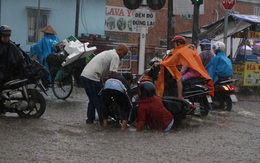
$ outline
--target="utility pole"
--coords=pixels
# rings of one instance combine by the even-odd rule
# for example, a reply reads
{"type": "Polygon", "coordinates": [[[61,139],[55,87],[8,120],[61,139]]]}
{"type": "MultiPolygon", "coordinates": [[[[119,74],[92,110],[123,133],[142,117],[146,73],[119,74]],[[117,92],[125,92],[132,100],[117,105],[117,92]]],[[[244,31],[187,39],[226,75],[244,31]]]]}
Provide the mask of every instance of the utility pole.
{"type": "Polygon", "coordinates": [[[203,5],[203,0],[191,0],[193,5],[194,5],[193,17],[193,21],[192,36],[192,45],[193,43],[196,47],[197,45],[198,40],[199,28],[199,8],[202,3],[203,5]]]}
{"type": "Polygon", "coordinates": [[[39,29],[40,15],[40,2],[41,4],[40,0],[38,0],[38,6],[37,13],[36,26],[36,33],[35,31],[36,35],[36,41],[40,40],[39,39],[39,29]]]}
{"type": "MultiPolygon", "coordinates": [[[[224,44],[227,45],[227,40],[228,36],[227,37],[228,25],[228,21],[229,11],[227,10],[225,11],[224,24],[224,44]]],[[[225,54],[227,54],[227,46],[226,46],[225,50],[225,54]]]]}
{"type": "Polygon", "coordinates": [[[172,45],[171,41],[173,37],[175,32],[174,31],[174,27],[172,26],[173,22],[172,24],[173,18],[173,0],[168,0],[168,20],[167,25],[168,23],[167,28],[167,47],[168,51],[170,49],[172,49],[172,45]]]}
{"type": "Polygon", "coordinates": [[[80,0],[76,0],[76,12],[75,25],[75,37],[78,38],[78,32],[79,18],[79,12],[80,4],[80,0]]]}

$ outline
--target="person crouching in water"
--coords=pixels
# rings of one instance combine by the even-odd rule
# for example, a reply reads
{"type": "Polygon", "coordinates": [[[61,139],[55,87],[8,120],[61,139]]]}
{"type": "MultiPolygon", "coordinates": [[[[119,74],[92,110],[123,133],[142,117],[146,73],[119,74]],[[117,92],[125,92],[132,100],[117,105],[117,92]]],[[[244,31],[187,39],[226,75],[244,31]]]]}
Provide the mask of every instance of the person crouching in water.
{"type": "Polygon", "coordinates": [[[173,125],[174,124],[174,120],[173,116],[163,105],[161,97],[156,96],[155,93],[155,85],[151,82],[144,82],[139,85],[139,94],[140,100],[138,104],[138,113],[137,120],[136,131],[142,131],[145,127],[146,124],[149,129],[153,129],[161,131],[169,131],[173,125]]]}
{"type": "Polygon", "coordinates": [[[102,98],[104,106],[102,106],[103,126],[105,128],[107,128],[108,118],[108,116],[110,116],[118,121],[122,121],[121,131],[125,130],[130,119],[132,111],[132,104],[129,96],[130,94],[130,85],[129,81],[132,81],[129,79],[127,79],[123,76],[119,74],[113,74],[105,83],[102,92],[102,98]]]}

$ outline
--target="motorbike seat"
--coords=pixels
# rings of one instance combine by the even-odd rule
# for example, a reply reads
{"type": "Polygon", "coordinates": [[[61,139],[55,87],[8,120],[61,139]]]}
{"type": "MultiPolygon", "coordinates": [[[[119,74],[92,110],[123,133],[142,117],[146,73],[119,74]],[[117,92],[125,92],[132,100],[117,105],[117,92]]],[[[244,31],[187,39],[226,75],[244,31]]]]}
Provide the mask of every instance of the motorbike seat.
{"type": "Polygon", "coordinates": [[[23,84],[29,80],[27,79],[15,79],[10,81],[9,81],[4,84],[3,87],[3,88],[7,88],[15,86],[19,87],[23,85],[25,85],[23,84]]]}
{"type": "Polygon", "coordinates": [[[203,84],[201,83],[206,84],[212,79],[207,78],[209,79],[203,78],[192,78],[187,80],[182,84],[185,86],[197,84],[203,84]]]}
{"type": "Polygon", "coordinates": [[[232,83],[238,80],[236,79],[231,79],[229,78],[224,80],[220,80],[216,83],[219,84],[221,84],[219,85],[224,84],[232,83]]]}

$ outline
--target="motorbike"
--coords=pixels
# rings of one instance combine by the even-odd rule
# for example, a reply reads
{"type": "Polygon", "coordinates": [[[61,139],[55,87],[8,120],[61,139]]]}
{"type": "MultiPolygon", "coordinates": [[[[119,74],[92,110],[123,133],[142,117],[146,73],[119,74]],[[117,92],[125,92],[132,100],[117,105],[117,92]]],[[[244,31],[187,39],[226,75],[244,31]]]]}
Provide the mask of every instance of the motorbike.
{"type": "MultiPolygon", "coordinates": [[[[163,98],[162,96],[162,101],[165,108],[173,115],[174,119],[174,124],[175,126],[179,126],[181,123],[186,117],[186,115],[190,115],[193,113],[194,109],[193,104],[190,102],[184,99],[180,99],[176,97],[168,96],[164,96],[163,98]]],[[[131,98],[133,107],[133,109],[131,117],[131,122],[133,122],[136,120],[137,116],[138,104],[139,100],[138,89],[138,85],[135,85],[131,90],[132,94],[131,98]]]]}
{"type": "Polygon", "coordinates": [[[204,117],[208,115],[210,109],[211,111],[212,109],[212,97],[208,94],[212,91],[210,87],[207,86],[207,83],[212,79],[197,78],[193,78],[188,80],[183,83],[183,98],[189,101],[193,104],[195,109],[194,108],[193,114],[195,115],[204,117]]]}
{"type": "MultiPolygon", "coordinates": [[[[187,115],[189,115],[193,114],[194,110],[193,104],[189,101],[185,99],[180,99],[176,97],[170,96],[163,96],[162,99],[163,104],[166,109],[174,116],[174,124],[175,126],[179,126],[184,119],[185,119],[187,115]]],[[[136,75],[134,79],[133,87],[131,89],[131,98],[133,106],[132,120],[133,118],[134,120],[137,116],[137,111],[139,99],[138,90],[138,86],[143,78],[147,76],[151,77],[153,83],[155,83],[155,81],[159,72],[159,71],[158,67],[154,66],[154,63],[160,61],[161,59],[157,57],[154,57],[148,64],[152,66],[151,67],[147,69],[140,75],[136,75]]]]}
{"type": "MultiPolygon", "coordinates": [[[[40,92],[35,89],[31,89],[27,86],[32,82],[27,78],[23,78],[25,79],[15,79],[7,82],[2,85],[0,89],[0,113],[4,114],[4,113],[8,112],[13,113],[17,113],[19,117],[24,118],[37,118],[41,117],[44,113],[45,112],[46,104],[45,100],[42,94],[40,92]]],[[[44,89],[43,87],[42,85],[42,89],[44,89]]]]}
{"type": "MultiPolygon", "coordinates": [[[[193,78],[188,80],[183,83],[183,99],[192,105],[189,109],[190,110],[186,110],[186,115],[194,115],[203,117],[207,116],[209,112],[212,108],[211,103],[212,103],[212,99],[210,95],[208,94],[211,92],[211,88],[207,86],[207,83],[212,79],[197,78],[193,78]]],[[[154,63],[159,61],[163,59],[161,59],[156,57],[149,62],[149,65],[151,65],[151,67],[145,70],[143,74],[139,75],[136,80],[138,86],[138,83],[142,77],[146,76],[150,76],[154,82],[156,81],[158,74],[160,70],[158,67],[154,66],[154,63]]],[[[137,103],[134,101],[138,101],[137,95],[133,95],[133,103],[137,103]]],[[[162,98],[163,100],[166,98],[179,99],[176,97],[164,97],[162,98]]],[[[134,88],[132,89],[137,89],[138,88],[134,88]]]]}
{"type": "Polygon", "coordinates": [[[48,76],[48,72],[42,65],[35,61],[31,59],[25,52],[21,50],[24,57],[24,61],[21,68],[19,69],[20,75],[12,78],[9,82],[3,83],[0,87],[0,114],[4,114],[8,112],[13,113],[17,113],[19,117],[24,118],[40,118],[44,114],[46,107],[46,103],[44,98],[40,91],[44,92],[46,95],[46,90],[41,81],[48,76]],[[35,89],[32,85],[36,85],[40,89],[35,89]]]}
{"type": "Polygon", "coordinates": [[[232,83],[236,81],[236,79],[223,79],[216,83],[214,87],[215,87],[215,93],[213,98],[212,99],[213,103],[212,104],[213,109],[217,110],[230,111],[232,110],[232,104],[237,102],[238,101],[236,96],[235,93],[236,88],[235,87],[232,83]]]}

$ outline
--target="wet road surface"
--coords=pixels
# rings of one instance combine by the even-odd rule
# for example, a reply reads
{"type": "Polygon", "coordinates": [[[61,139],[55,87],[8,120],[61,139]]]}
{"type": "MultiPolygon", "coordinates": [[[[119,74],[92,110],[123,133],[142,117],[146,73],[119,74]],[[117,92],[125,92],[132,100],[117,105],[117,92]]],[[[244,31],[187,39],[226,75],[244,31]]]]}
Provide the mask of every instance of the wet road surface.
{"type": "Polygon", "coordinates": [[[92,125],[85,125],[87,97],[82,89],[75,88],[72,95],[65,101],[56,99],[53,95],[46,97],[47,105],[46,113],[39,119],[19,119],[16,114],[10,114],[0,117],[0,163],[27,163],[31,162],[44,163],[62,163],[105,162],[177,162],[184,163],[189,162],[198,163],[221,162],[236,162],[255,163],[259,162],[260,156],[260,111],[259,106],[260,102],[256,100],[250,101],[241,101],[234,105],[231,112],[225,112],[211,111],[207,117],[202,119],[197,117],[188,117],[179,128],[173,130],[167,133],[148,130],[140,133],[134,132],[130,126],[127,131],[121,133],[119,125],[111,124],[105,129],[97,123],[92,125]]]}

